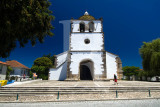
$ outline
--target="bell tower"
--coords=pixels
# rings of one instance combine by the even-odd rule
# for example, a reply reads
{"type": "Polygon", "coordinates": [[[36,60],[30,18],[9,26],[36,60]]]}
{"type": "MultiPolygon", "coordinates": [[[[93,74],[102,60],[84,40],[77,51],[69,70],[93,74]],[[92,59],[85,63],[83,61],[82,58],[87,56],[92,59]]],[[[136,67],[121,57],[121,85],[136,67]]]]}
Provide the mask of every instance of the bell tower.
{"type": "Polygon", "coordinates": [[[71,27],[69,47],[68,57],[67,72],[67,79],[76,80],[101,80],[106,78],[106,54],[104,48],[104,38],[102,22],[102,18],[98,19],[96,19],[92,16],[86,11],[83,16],[82,16],[77,19],[71,19],[71,27]]]}

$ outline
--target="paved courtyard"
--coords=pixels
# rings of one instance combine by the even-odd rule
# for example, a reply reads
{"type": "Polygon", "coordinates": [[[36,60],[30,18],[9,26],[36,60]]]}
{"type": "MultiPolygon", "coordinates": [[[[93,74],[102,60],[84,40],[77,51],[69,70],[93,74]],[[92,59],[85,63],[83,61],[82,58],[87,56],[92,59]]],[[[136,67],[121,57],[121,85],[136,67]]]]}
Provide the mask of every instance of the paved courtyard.
{"type": "MultiPolygon", "coordinates": [[[[107,100],[107,99],[111,100],[124,99],[122,100],[129,99],[159,99],[160,97],[160,92],[159,88],[160,86],[160,82],[156,82],[136,81],[118,81],[118,85],[114,85],[114,83],[111,79],[111,81],[60,81],[36,80],[32,80],[34,81],[18,82],[14,82],[16,83],[9,85],[4,86],[14,88],[18,87],[19,88],[14,90],[19,90],[23,91],[25,90],[21,90],[21,88],[25,89],[26,91],[28,87],[39,89],[44,89],[49,90],[48,86],[49,87],[51,88],[53,87],[57,87],[58,91],[61,88],[66,88],[66,87],[74,92],[76,89],[80,89],[79,91],[84,91],[81,89],[85,88],[87,88],[82,94],[71,94],[65,93],[64,95],[61,91],[58,99],[58,92],[57,90],[55,94],[38,94],[30,95],[20,94],[19,96],[19,100],[16,100],[17,97],[15,96],[18,94],[9,95],[11,94],[5,95],[0,95],[0,102],[24,102],[28,102],[47,101],[81,101],[87,100],[91,101],[96,100],[96,101],[107,100]],[[118,91],[118,96],[116,98],[116,91],[111,92],[107,91],[102,93],[90,94],[85,94],[85,92],[86,92],[88,88],[97,88],[97,87],[100,88],[96,90],[101,92],[101,88],[109,88],[111,87],[114,89],[115,87],[119,92],[118,91]],[[127,91],[129,89],[127,88],[132,88],[133,86],[133,89],[141,87],[145,87],[148,89],[148,87],[152,88],[156,88],[158,87],[157,91],[153,91],[151,88],[151,96],[149,96],[149,94],[148,90],[145,91],[136,91],[136,90],[132,92],[127,91]],[[121,89],[125,89],[127,90],[123,92],[120,92],[119,90],[121,89]],[[27,87],[25,88],[22,87],[27,87]]],[[[32,91],[28,89],[29,90],[25,92],[29,92],[32,91]]],[[[68,91],[69,93],[69,90],[65,90],[63,91],[68,91]]],[[[53,91],[54,89],[53,90],[51,89],[50,91],[53,91]]],[[[92,89],[89,91],[93,91],[92,89]]]]}
{"type": "Polygon", "coordinates": [[[119,100],[103,101],[82,101],[78,102],[80,101],[74,102],[43,102],[37,103],[39,102],[35,103],[0,103],[0,106],[3,107],[16,107],[14,106],[19,107],[45,107],[43,106],[50,107],[159,107],[160,101],[160,99],[146,99],[144,100],[119,100]]]}
{"type": "Polygon", "coordinates": [[[111,81],[61,81],[45,80],[32,80],[34,81],[19,82],[13,83],[15,84],[8,85],[5,87],[14,87],[12,86],[17,87],[113,87],[111,86],[116,87],[114,86],[121,87],[133,87],[131,86],[136,87],[137,85],[137,87],[141,86],[142,87],[147,87],[145,86],[150,87],[148,86],[152,87],[157,86],[155,87],[160,87],[160,82],[154,82],[138,81],[118,81],[118,85],[114,85],[114,83],[111,79],[111,81]]]}

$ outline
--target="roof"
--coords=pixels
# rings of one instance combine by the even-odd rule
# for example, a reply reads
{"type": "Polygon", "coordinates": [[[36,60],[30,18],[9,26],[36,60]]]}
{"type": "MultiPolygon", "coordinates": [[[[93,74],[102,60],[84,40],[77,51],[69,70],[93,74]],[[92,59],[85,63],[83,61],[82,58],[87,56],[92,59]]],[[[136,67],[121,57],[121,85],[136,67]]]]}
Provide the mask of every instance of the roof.
{"type": "Polygon", "coordinates": [[[4,62],[0,61],[0,64],[6,65],[10,65],[4,62]]]}
{"type": "Polygon", "coordinates": [[[110,52],[106,51],[106,52],[118,57],[119,56],[110,52]]]}
{"type": "Polygon", "coordinates": [[[31,69],[26,66],[22,64],[15,60],[10,60],[12,61],[6,61],[6,63],[12,67],[16,67],[20,68],[31,69]]]}
{"type": "Polygon", "coordinates": [[[95,18],[93,16],[89,15],[87,11],[86,11],[83,16],[79,17],[79,20],[95,20],[95,18]]]}
{"type": "Polygon", "coordinates": [[[57,57],[67,53],[69,52],[67,51],[64,52],[57,55],[54,55],[57,57]]]}

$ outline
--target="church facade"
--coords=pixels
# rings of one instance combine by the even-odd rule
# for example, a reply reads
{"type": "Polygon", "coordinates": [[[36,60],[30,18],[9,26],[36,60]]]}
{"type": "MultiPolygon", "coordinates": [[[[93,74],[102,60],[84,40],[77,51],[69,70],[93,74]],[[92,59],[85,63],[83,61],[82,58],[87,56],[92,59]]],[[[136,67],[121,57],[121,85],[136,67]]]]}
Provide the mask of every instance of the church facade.
{"type": "Polygon", "coordinates": [[[100,80],[113,79],[114,74],[116,74],[119,80],[120,79],[121,79],[123,75],[122,70],[122,63],[118,55],[113,54],[109,52],[105,51],[104,44],[104,36],[103,29],[102,18],[98,19],[96,19],[92,16],[87,13],[89,12],[85,12],[85,14],[78,19],[71,19],[71,30],[69,38],[69,47],[68,51],[65,52],[56,56],[56,60],[55,62],[56,68],[50,68],[49,73],[49,80],[100,80]]]}

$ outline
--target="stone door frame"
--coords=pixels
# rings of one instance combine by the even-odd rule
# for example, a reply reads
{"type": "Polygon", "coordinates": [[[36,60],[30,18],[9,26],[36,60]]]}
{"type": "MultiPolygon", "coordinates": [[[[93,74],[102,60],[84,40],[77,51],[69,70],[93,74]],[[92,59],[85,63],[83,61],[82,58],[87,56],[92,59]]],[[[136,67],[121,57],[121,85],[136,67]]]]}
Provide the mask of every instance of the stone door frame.
{"type": "Polygon", "coordinates": [[[82,63],[87,62],[91,62],[93,64],[90,66],[92,66],[91,69],[92,67],[92,71],[90,68],[91,75],[92,77],[92,81],[93,81],[95,76],[94,75],[94,71],[95,73],[94,68],[94,62],[90,59],[82,59],[84,60],[80,61],[79,66],[78,76],[78,80],[82,80],[80,78],[80,71],[81,73],[80,69],[81,71],[80,67],[82,63]]]}

